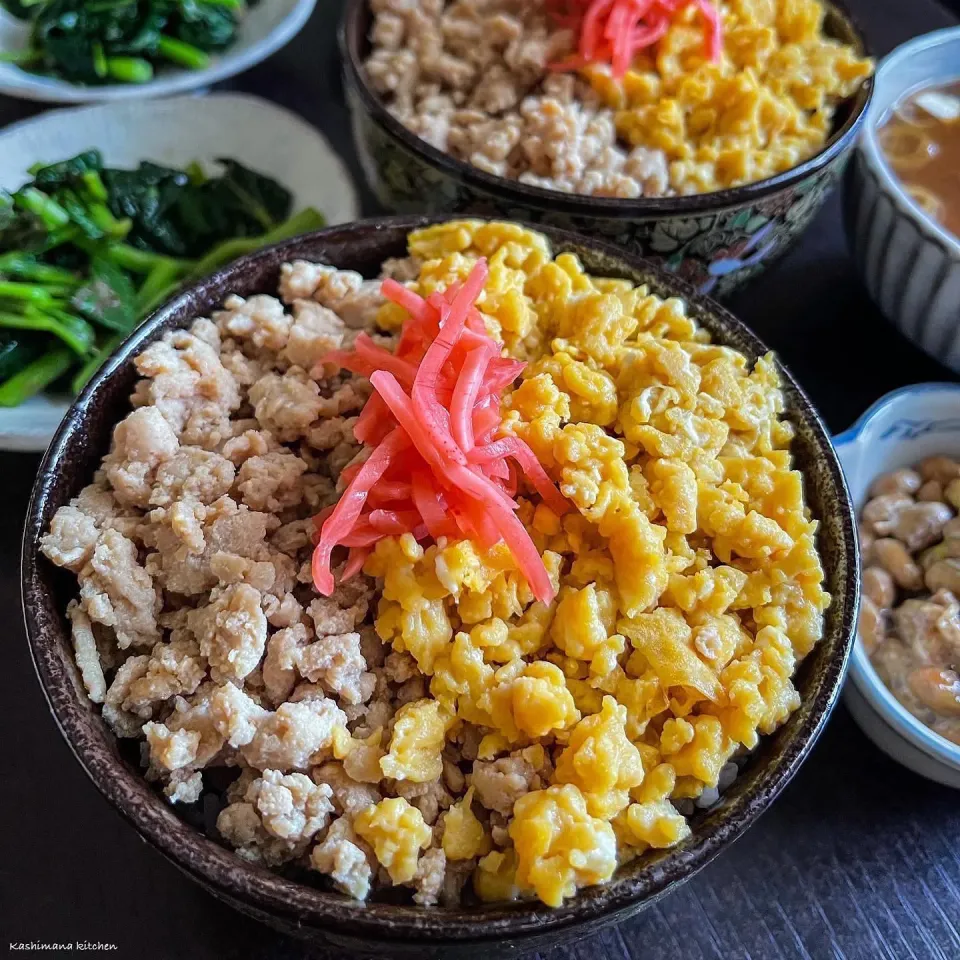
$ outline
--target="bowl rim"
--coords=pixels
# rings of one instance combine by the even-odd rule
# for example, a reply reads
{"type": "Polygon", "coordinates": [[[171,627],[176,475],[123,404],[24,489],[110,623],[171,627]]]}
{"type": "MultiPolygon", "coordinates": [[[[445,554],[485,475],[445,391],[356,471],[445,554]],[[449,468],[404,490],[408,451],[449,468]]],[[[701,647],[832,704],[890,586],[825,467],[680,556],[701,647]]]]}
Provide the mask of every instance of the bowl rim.
{"type": "MultiPolygon", "coordinates": [[[[874,76],[866,77],[852,97],[850,114],[842,125],[816,154],[794,167],[762,180],[712,192],[677,196],[628,199],[576,194],[526,184],[488,173],[469,163],[452,157],[411,132],[391,114],[367,82],[360,56],[360,22],[370,0],[347,0],[338,29],[342,68],[347,84],[358,95],[367,114],[394,139],[422,162],[485,193],[517,203],[525,201],[531,207],[557,209],[595,219],[599,217],[646,219],[700,214],[734,208],[758,201],[799,183],[826,168],[853,144],[865,120],[873,96],[874,76]]],[[[872,55],[863,30],[841,0],[822,0],[827,11],[840,19],[855,38],[859,55],[868,57],[872,55]]]]}
{"type": "Polygon", "coordinates": [[[920,776],[954,789],[960,789],[960,770],[943,763],[905,739],[879,712],[875,710],[857,685],[851,682],[844,686],[843,700],[854,720],[865,736],[879,749],[896,762],[920,776]]]}
{"type": "Polygon", "coordinates": [[[955,82],[960,80],[960,25],[938,29],[914,38],[897,47],[880,62],[874,76],[873,96],[866,112],[862,133],[856,145],[864,154],[885,192],[893,198],[912,220],[927,240],[938,244],[945,255],[960,260],[960,238],[948,230],[921,207],[906,190],[905,186],[888,162],[879,142],[877,134],[881,122],[891,107],[911,94],[943,82],[955,82]],[[953,44],[957,47],[957,67],[952,80],[915,83],[898,90],[887,105],[881,105],[876,92],[883,82],[896,76],[897,70],[913,57],[924,54],[936,47],[953,44]]]}
{"type": "MultiPolygon", "coordinates": [[[[953,744],[925,725],[899,702],[881,679],[857,634],[850,662],[850,679],[871,709],[903,738],[929,756],[955,771],[960,771],[960,744],[953,744]]],[[[863,433],[877,417],[906,400],[932,393],[954,394],[960,407],[960,384],[948,382],[929,382],[921,384],[908,385],[885,394],[874,403],[847,429],[832,439],[839,455],[844,448],[856,449],[861,443],[863,433]]]]}
{"type": "MultiPolygon", "coordinates": [[[[758,768],[754,782],[728,806],[707,815],[688,844],[657,854],[642,873],[581,890],[557,909],[529,899],[470,909],[428,908],[361,903],[289,880],[267,869],[247,863],[181,819],[144,780],[115,754],[103,759],[82,728],[93,709],[77,682],[62,643],[47,637],[36,620],[49,595],[39,572],[42,562],[38,550],[48,490],[66,453],[82,434],[82,412],[102,387],[183,311],[192,318],[199,315],[193,301],[208,296],[222,297],[264,258],[292,259],[304,248],[371,228],[411,229],[465,218],[454,215],[381,217],[323,229],[273,246],[236,261],[175,297],[137,328],[105,363],[74,402],[42,459],[27,511],[22,548],[23,611],[28,641],[38,678],[63,737],[94,784],[144,838],[193,879],[262,917],[266,915],[343,938],[398,944],[403,941],[453,946],[562,936],[583,925],[594,926],[620,918],[649,905],[695,874],[752,825],[787,785],[812,749],[838,700],[852,649],[858,605],[859,557],[852,504],[842,469],[820,415],[788,369],[777,359],[775,365],[784,386],[796,397],[795,414],[811,431],[812,443],[823,461],[842,527],[837,565],[846,571],[845,591],[836,597],[836,652],[823,666],[790,739],[783,744],[775,761],[758,768]]],[[[567,243],[610,259],[613,263],[654,276],[663,295],[683,297],[693,315],[713,314],[758,358],[769,352],[761,340],[736,317],[681,279],[639,257],[570,231],[514,221],[548,236],[553,244],[567,243]]]]}

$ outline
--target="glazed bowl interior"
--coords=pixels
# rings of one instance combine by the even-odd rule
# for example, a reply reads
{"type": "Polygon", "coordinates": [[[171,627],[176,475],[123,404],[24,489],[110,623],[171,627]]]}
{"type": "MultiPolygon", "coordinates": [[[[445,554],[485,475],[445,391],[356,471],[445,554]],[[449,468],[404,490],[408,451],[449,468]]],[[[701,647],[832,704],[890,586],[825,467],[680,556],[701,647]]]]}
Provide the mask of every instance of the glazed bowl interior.
{"type": "MultiPolygon", "coordinates": [[[[572,194],[534,186],[490,174],[466,162],[453,158],[408,130],[392,115],[367,81],[363,65],[371,49],[369,35],[373,17],[369,0],[348,0],[340,27],[340,44],[344,71],[360,98],[363,109],[408,150],[429,166],[440,168],[460,180],[477,185],[490,193],[511,199],[519,205],[539,208],[560,202],[567,208],[585,216],[647,218],[674,215],[680,216],[721,209],[757,200],[800,182],[825,167],[851,145],[866,115],[873,91],[873,79],[868,77],[854,95],[838,104],[830,137],[818,153],[795,167],[771,177],[737,187],[706,193],[682,196],[629,199],[572,194]]],[[[841,4],[824,0],[824,31],[826,35],[850,45],[863,57],[870,53],[862,33],[851,16],[841,4]]]]}
{"type": "MultiPolygon", "coordinates": [[[[409,217],[351,224],[299,238],[238,261],[170,302],[137,330],[96,375],[71,408],[43,459],[28,512],[23,547],[24,610],[29,640],[39,677],[61,730],[94,783],[144,837],[193,878],[243,910],[282,927],[355,945],[381,944],[389,952],[419,953],[447,945],[482,951],[483,945],[531,948],[583,933],[591,926],[636,912],[697,871],[752,824],[784,787],[812,747],[837,699],[856,622],[858,559],[852,512],[842,472],[822,422],[798,385],[781,366],[786,416],[795,427],[794,455],[812,514],[820,519],[819,545],[832,602],[825,616],[823,640],[803,663],[795,679],[802,705],[774,735],[764,738],[718,806],[695,815],[692,836],[674,849],[650,852],[620,869],[608,884],[583,889],[556,910],[532,900],[457,908],[421,907],[385,902],[358,903],[321,887],[316,873],[299,882],[242,861],[205,834],[216,814],[196,813],[188,824],[145,781],[132,754],[121,751],[83,691],[73,660],[64,609],[75,588],[70,577],[37,555],[38,541],[57,509],[87,484],[109,446],[113,426],[129,411],[129,396],[137,377],[132,360],[150,343],[218,307],[228,294],[275,293],[281,264],[292,259],[319,260],[375,277],[384,258],[403,255],[409,230],[448,218],[409,217]]],[[[552,240],[555,252],[576,252],[591,272],[648,284],[655,294],[686,299],[691,315],[720,342],[743,352],[751,362],[767,352],[763,344],[730,314],[667,273],[609,247],[553,228],[538,228],[552,240]]]]}
{"type": "Polygon", "coordinates": [[[922,89],[960,81],[960,25],[920,36],[900,46],[881,62],[875,77],[875,93],[869,109],[859,145],[880,177],[883,189],[897,198],[901,207],[905,207],[924,228],[952,251],[954,257],[960,259],[960,239],[942,226],[914,200],[886,160],[879,142],[879,129],[899,102],[922,89]]]}

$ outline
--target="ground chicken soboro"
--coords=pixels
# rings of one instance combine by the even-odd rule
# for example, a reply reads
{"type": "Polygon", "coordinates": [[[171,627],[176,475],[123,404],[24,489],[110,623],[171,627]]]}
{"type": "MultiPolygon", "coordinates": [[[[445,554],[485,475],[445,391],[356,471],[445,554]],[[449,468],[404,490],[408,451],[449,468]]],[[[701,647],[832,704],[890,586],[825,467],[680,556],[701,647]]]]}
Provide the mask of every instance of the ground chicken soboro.
{"type": "Polygon", "coordinates": [[[546,238],[511,224],[464,221],[413,232],[407,259],[384,265],[424,296],[465,278],[480,255],[489,258],[489,278],[477,304],[492,335],[528,367],[504,399],[503,430],[526,440],[575,509],[561,519],[530,493],[520,493],[518,511],[560,592],[550,606],[536,602],[503,542],[485,552],[466,540],[417,543],[411,535],[381,539],[360,575],[318,598],[310,574],[312,516],[337,497],[340,471],[360,453],[350,428],[371,390],[366,382],[323,367],[324,354],[365,328],[390,345],[405,316],[380,299],[377,282],[319,264],[291,263],[282,268],[281,297],[229,298],[221,311],[150,346],[136,361],[143,378],[94,483],[58,512],[42,545],[47,557],[78,575],[80,597],[69,606],[77,664],[88,692],[117,736],[143,738],[147,774],[175,804],[197,802],[209,767],[232,767],[239,773],[217,822],[220,834],[243,858],[278,867],[296,860],[355,898],[392,884],[408,886],[416,903],[456,903],[466,883],[484,900],[534,894],[553,905],[648,849],[670,847],[690,834],[686,814],[714,802],[737,771],[732,761],[785,721],[800,701],[790,677],[818,641],[828,597],[799,473],[791,469],[790,437],[774,365],[710,343],[677,299],[662,300],[625,281],[590,277],[572,254],[553,257],[546,238]]]}
{"type": "Polygon", "coordinates": [[[706,59],[700,15],[691,4],[653,50],[639,54],[622,80],[613,79],[609,65],[592,65],[574,74],[549,69],[574,50],[574,34],[553,24],[542,0],[370,0],[374,16],[365,75],[395,118],[427,143],[490,174],[564,192],[624,198],[704,193],[760,180],[794,167],[820,150],[830,134],[836,102],[851,95],[872,70],[872,62],[823,33],[824,8],[818,0],[717,0],[723,23],[723,53],[718,64],[706,59]]]}

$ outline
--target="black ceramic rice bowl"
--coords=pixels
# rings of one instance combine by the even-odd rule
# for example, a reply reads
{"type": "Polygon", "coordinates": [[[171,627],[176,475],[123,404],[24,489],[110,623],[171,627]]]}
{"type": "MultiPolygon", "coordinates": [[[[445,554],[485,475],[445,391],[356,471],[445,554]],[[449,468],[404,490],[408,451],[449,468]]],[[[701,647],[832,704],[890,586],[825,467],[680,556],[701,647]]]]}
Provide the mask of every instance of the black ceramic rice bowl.
{"type": "MultiPolygon", "coordinates": [[[[583,889],[555,910],[535,900],[452,908],[355,901],[322,887],[319,875],[308,885],[243,861],[179,816],[145,780],[133,755],[122,749],[86,696],[75,665],[64,608],[76,589],[73,579],[38,554],[39,539],[56,511],[87,484],[109,446],[113,426],[129,411],[129,395],[138,376],[132,359],[167,330],[184,327],[217,308],[228,294],[276,293],[281,263],[295,259],[320,260],[374,277],[385,258],[404,255],[408,231],[446,218],[404,217],[339,226],[298,238],[240,260],[176,297],[137,329],[94,377],[70,409],[43,458],[29,507],[23,541],[23,604],[28,638],[39,679],[62,733],[95,785],[147,841],[207,890],[242,911],[283,931],[318,942],[376,954],[434,957],[488,956],[544,948],[638,913],[698,871],[753,824],[793,776],[811,750],[837,699],[853,639],[857,610],[859,564],[852,508],[841,470],[823,423],[789,372],[780,367],[788,418],[797,429],[793,449],[811,513],[821,521],[819,544],[832,603],[825,616],[823,638],[794,677],[802,705],[773,736],[764,737],[718,805],[692,818],[692,835],[672,850],[650,851],[621,868],[609,883],[583,889]]],[[[721,343],[739,350],[752,361],[768,350],[738,319],[676,278],[642,260],[570,233],[540,226],[558,251],[576,252],[590,272],[648,284],[655,294],[686,299],[690,314],[721,343]]]]}

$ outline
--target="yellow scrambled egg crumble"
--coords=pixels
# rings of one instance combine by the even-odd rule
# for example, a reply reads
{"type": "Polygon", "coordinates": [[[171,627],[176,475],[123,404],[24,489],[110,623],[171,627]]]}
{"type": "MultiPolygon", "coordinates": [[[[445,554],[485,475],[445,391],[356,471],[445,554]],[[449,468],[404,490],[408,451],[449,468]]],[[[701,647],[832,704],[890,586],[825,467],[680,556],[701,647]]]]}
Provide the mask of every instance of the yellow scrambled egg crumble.
{"type": "MultiPolygon", "coordinates": [[[[419,230],[409,236],[410,253],[423,261],[412,288],[423,295],[464,278],[479,255],[490,258],[490,276],[477,306],[508,354],[529,361],[521,382],[504,397],[504,431],[526,440],[575,509],[559,518],[532,494],[520,493],[519,513],[560,592],[551,606],[536,602],[504,543],[486,551],[466,540],[420,545],[410,535],[380,540],[364,568],[381,586],[375,624],[380,639],[414,660],[430,697],[407,703],[398,713],[385,749],[372,753],[385,776],[422,784],[441,776],[444,745],[477,733],[479,761],[513,758],[536,776],[495,821],[477,775],[467,776],[467,793],[446,812],[438,841],[449,861],[475,861],[474,889],[483,900],[533,894],[554,906],[581,886],[608,880],[618,865],[646,850],[677,845],[691,832],[674,802],[714,789],[729,758],[777,728],[799,704],[792,673],[819,639],[828,597],[816,545],[817,523],[804,505],[801,475],[790,467],[791,424],[779,418],[784,405],[773,360],[766,356],[752,365],[733,349],[712,344],[678,300],[663,300],[625,281],[591,277],[573,254],[553,255],[545,238],[515,225],[466,221],[419,230]]],[[[416,869],[418,852],[431,843],[430,828],[405,799],[385,799],[356,816],[356,830],[396,882],[407,882],[416,869]]],[[[772,26],[754,28],[768,72],[773,68],[772,26]]],[[[396,329],[403,317],[391,304],[381,308],[381,324],[396,329]]],[[[791,29],[800,37],[819,27],[800,15],[791,29]]],[[[841,53],[833,71],[848,69],[841,53]]]]}
{"type": "Polygon", "coordinates": [[[432,830],[425,822],[419,809],[410,805],[406,799],[398,798],[387,798],[362,810],[355,818],[354,828],[359,836],[370,844],[379,862],[388,872],[392,881],[397,884],[406,883],[413,879],[417,866],[420,849],[429,847],[432,837],[432,830]]]}
{"type": "Polygon", "coordinates": [[[445,816],[442,846],[448,860],[468,860],[489,853],[491,846],[491,841],[483,825],[473,812],[472,807],[474,788],[470,788],[462,800],[452,806],[445,816]]]}
{"type": "Polygon", "coordinates": [[[819,0],[728,0],[718,5],[723,19],[723,53],[718,63],[706,59],[695,5],[690,5],[652,52],[641,54],[621,81],[612,78],[608,67],[592,67],[584,72],[601,99],[614,110],[617,133],[629,144],[663,151],[668,161],[671,187],[681,194],[701,193],[753,182],[793,168],[820,150],[830,133],[835,103],[853,94],[874,67],[871,60],[858,56],[851,46],[825,36],[823,25],[825,10],[819,0]]]}
{"type": "Polygon", "coordinates": [[[445,723],[441,711],[441,704],[434,700],[425,699],[403,705],[395,716],[389,752],[378,761],[384,776],[400,780],[409,780],[415,782],[428,782],[436,780],[442,773],[441,753],[445,740],[445,723]]]}

